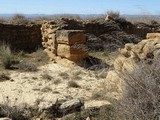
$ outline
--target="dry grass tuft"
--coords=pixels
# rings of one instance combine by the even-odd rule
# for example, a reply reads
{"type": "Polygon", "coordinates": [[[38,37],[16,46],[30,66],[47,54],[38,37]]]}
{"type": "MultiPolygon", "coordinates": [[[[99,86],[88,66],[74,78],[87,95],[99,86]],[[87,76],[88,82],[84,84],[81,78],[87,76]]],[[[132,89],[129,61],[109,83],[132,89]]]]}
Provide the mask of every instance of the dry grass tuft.
{"type": "Polygon", "coordinates": [[[56,79],[52,82],[56,85],[57,85],[61,83],[62,82],[61,79],[56,79]]]}
{"type": "Polygon", "coordinates": [[[0,117],[7,117],[12,119],[13,120],[28,120],[32,118],[36,113],[37,110],[30,107],[26,104],[24,104],[17,106],[16,105],[12,106],[11,107],[11,102],[7,96],[5,103],[4,101],[4,104],[1,104],[0,107],[1,108],[0,111],[0,117]]]}
{"type": "Polygon", "coordinates": [[[125,85],[124,89],[123,90],[124,92],[122,100],[118,103],[118,109],[116,109],[122,111],[120,112],[117,111],[118,115],[122,117],[122,119],[134,119],[153,120],[157,120],[159,119],[160,107],[159,109],[160,104],[159,100],[160,100],[159,96],[160,90],[159,85],[160,87],[160,61],[159,59],[156,59],[152,60],[146,60],[139,63],[139,68],[134,71],[133,73],[129,74],[128,73],[120,75],[124,81],[125,85]]]}
{"type": "Polygon", "coordinates": [[[0,81],[9,80],[11,79],[9,75],[5,73],[0,73],[0,81]]]}
{"type": "Polygon", "coordinates": [[[120,17],[120,12],[119,11],[115,11],[109,10],[111,11],[107,11],[107,15],[111,16],[112,18],[117,19],[120,17]]]}
{"type": "Polygon", "coordinates": [[[12,53],[9,45],[3,43],[0,47],[0,58],[5,69],[10,69],[13,64],[14,64],[15,60],[15,59],[12,53]]]}
{"type": "Polygon", "coordinates": [[[47,86],[43,88],[42,87],[41,92],[51,92],[53,90],[49,87],[47,86]]]}
{"type": "Polygon", "coordinates": [[[60,76],[64,79],[69,79],[69,74],[65,72],[61,72],[60,74],[59,72],[59,76],[60,76]]]}
{"type": "Polygon", "coordinates": [[[24,15],[20,14],[16,14],[11,18],[9,19],[9,23],[12,24],[27,24],[29,21],[24,15]]]}
{"type": "Polygon", "coordinates": [[[26,72],[35,72],[39,69],[37,69],[37,65],[28,61],[21,61],[18,65],[18,69],[26,72]]]}
{"type": "Polygon", "coordinates": [[[74,80],[73,82],[72,80],[68,82],[68,87],[79,88],[80,88],[80,84],[79,86],[74,80]]]}
{"type": "Polygon", "coordinates": [[[47,73],[45,73],[41,75],[43,79],[50,80],[54,79],[53,78],[52,76],[47,73]]]}

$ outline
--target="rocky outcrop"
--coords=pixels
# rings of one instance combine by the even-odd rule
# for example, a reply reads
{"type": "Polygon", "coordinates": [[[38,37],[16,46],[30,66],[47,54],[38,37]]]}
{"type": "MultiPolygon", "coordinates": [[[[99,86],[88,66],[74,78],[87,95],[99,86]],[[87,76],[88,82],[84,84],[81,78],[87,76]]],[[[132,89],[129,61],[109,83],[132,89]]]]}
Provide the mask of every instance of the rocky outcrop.
{"type": "Polygon", "coordinates": [[[4,42],[5,43],[9,44],[12,49],[15,50],[17,50],[32,51],[39,47],[40,46],[41,46],[42,37],[41,36],[41,29],[40,31],[41,25],[32,25],[34,24],[26,25],[18,25],[4,24],[0,24],[0,44],[4,42]]]}
{"type": "Polygon", "coordinates": [[[147,61],[149,65],[150,64],[150,60],[158,58],[160,55],[160,33],[148,33],[147,35],[147,39],[142,40],[142,41],[137,44],[126,44],[124,48],[122,49],[120,49],[120,53],[121,53],[119,57],[115,60],[114,65],[114,70],[110,71],[107,76],[107,80],[111,87],[118,88],[116,89],[120,92],[118,93],[122,92],[122,82],[121,79],[123,78],[119,76],[122,75],[126,73],[128,74],[133,72],[134,70],[138,68],[138,63],[141,61],[147,61]]]}

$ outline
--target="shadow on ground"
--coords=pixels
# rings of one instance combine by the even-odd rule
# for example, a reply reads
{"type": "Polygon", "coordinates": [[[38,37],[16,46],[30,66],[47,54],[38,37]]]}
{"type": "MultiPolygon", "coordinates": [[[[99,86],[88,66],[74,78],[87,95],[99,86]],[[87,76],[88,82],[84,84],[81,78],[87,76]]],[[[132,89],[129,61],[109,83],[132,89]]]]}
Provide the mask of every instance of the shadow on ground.
{"type": "Polygon", "coordinates": [[[79,65],[78,63],[79,66],[89,70],[95,71],[108,68],[111,66],[100,59],[99,59],[95,57],[89,56],[83,60],[83,63],[82,61],[79,65]]]}

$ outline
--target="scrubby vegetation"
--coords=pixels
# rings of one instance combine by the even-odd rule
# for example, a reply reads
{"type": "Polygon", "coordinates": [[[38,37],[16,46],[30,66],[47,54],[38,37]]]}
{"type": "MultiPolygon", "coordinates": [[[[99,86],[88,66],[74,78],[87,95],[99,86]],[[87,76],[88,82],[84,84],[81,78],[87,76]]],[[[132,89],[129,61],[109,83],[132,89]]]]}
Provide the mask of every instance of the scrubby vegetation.
{"type": "Polygon", "coordinates": [[[29,18],[28,20],[24,15],[20,14],[18,14],[14,15],[10,20],[9,18],[9,23],[12,24],[27,24],[29,22],[29,18]]]}
{"type": "Polygon", "coordinates": [[[159,93],[160,87],[159,89],[160,83],[160,76],[159,70],[160,72],[160,68],[159,63],[160,65],[159,58],[158,59],[150,60],[146,60],[139,63],[139,68],[134,71],[130,74],[127,73],[122,75],[121,76],[124,81],[125,86],[124,90],[123,97],[119,102],[119,104],[115,104],[118,106],[115,106],[117,111],[119,117],[124,120],[125,118],[126,120],[133,119],[152,120],[158,120],[159,118],[159,114],[160,110],[159,105],[159,93]],[[149,62],[150,64],[147,63],[149,62]]]}
{"type": "Polygon", "coordinates": [[[35,114],[36,116],[36,112],[37,110],[35,107],[34,109],[29,106],[26,104],[11,106],[11,101],[8,96],[6,99],[5,97],[5,102],[4,104],[0,104],[0,109],[1,107],[0,112],[0,118],[5,117],[11,118],[13,120],[30,120],[35,114]]]}
{"type": "Polygon", "coordinates": [[[107,11],[107,15],[111,16],[112,18],[116,19],[120,18],[120,14],[119,11],[115,11],[109,10],[111,11],[107,11]]]}
{"type": "Polygon", "coordinates": [[[97,16],[84,15],[86,16],[84,17],[79,16],[81,15],[67,14],[55,15],[41,16],[37,17],[29,18],[22,14],[16,14],[11,17],[7,19],[3,17],[0,18],[0,23],[9,24],[16,24],[23,25],[27,24],[32,23],[42,24],[44,22],[42,21],[47,21],[54,20],[62,18],[67,18],[79,20],[96,20],[100,21],[98,20],[104,21],[104,20],[106,16],[107,15],[108,15],[115,19],[124,18],[128,21],[129,21],[134,24],[135,23],[141,23],[152,24],[153,22],[156,23],[154,22],[160,23],[160,22],[159,18],[152,15],[147,15],[131,16],[122,16],[119,11],[116,11],[110,10],[105,13],[101,15],[97,16]]]}
{"type": "Polygon", "coordinates": [[[37,71],[37,67],[36,64],[26,61],[21,61],[18,65],[18,69],[24,71],[33,72],[37,71]]]}
{"type": "Polygon", "coordinates": [[[15,58],[11,51],[10,47],[8,47],[10,46],[6,44],[2,44],[0,47],[0,57],[2,60],[3,65],[5,69],[10,69],[11,67],[15,62],[15,58]]]}

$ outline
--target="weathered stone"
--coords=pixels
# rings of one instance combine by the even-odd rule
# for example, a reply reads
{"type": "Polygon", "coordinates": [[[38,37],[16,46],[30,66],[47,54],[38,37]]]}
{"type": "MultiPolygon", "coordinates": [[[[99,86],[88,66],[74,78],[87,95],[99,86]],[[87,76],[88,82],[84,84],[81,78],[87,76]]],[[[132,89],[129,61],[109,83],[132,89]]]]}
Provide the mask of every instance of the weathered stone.
{"type": "Polygon", "coordinates": [[[45,49],[47,47],[47,43],[46,42],[42,42],[42,45],[45,49]]]}
{"type": "Polygon", "coordinates": [[[116,93],[120,94],[116,96],[121,96],[122,92],[122,84],[123,80],[122,79],[117,73],[117,71],[113,70],[112,70],[108,72],[106,79],[106,83],[103,84],[107,84],[106,87],[107,85],[107,90],[113,93],[110,94],[110,98],[111,96],[112,94],[113,96],[117,94],[116,93]]]}
{"type": "Polygon", "coordinates": [[[55,34],[51,33],[53,34],[49,34],[48,37],[50,39],[55,39],[55,34]]]}
{"type": "Polygon", "coordinates": [[[0,118],[0,120],[13,120],[11,119],[6,117],[4,118],[0,118]]]}
{"type": "Polygon", "coordinates": [[[86,36],[85,36],[83,31],[79,30],[60,30],[56,32],[57,42],[59,44],[65,44],[72,45],[78,43],[84,42],[86,40],[86,36]]]}
{"type": "Polygon", "coordinates": [[[43,50],[47,53],[50,58],[55,59],[56,58],[56,54],[51,51],[50,51],[47,49],[43,50]]]}
{"type": "Polygon", "coordinates": [[[147,33],[147,39],[159,39],[160,41],[160,33],[147,33]]]}
{"type": "Polygon", "coordinates": [[[64,113],[65,114],[71,112],[73,112],[77,110],[81,109],[81,107],[85,104],[83,103],[78,99],[74,99],[64,102],[61,106],[60,104],[59,111],[60,113],[64,113]]]}
{"type": "Polygon", "coordinates": [[[90,117],[87,117],[86,120],[91,120],[90,117]]]}
{"type": "Polygon", "coordinates": [[[130,74],[132,73],[139,68],[139,64],[138,64],[140,61],[151,60],[155,58],[156,58],[160,57],[160,43],[159,34],[155,34],[157,33],[153,34],[148,34],[147,39],[143,40],[137,44],[133,45],[125,45],[125,48],[121,49],[120,51],[121,55],[118,57],[117,58],[114,63],[114,69],[113,71],[109,71],[107,77],[107,86],[111,86],[110,87],[115,89],[116,88],[118,93],[121,93],[123,88],[123,85],[121,84],[124,80],[121,79],[125,79],[124,76],[126,74],[130,74]]]}
{"type": "Polygon", "coordinates": [[[88,56],[88,54],[85,47],[82,45],[81,47],[79,44],[79,48],[74,46],[71,46],[63,44],[58,44],[57,53],[57,55],[62,57],[65,58],[70,59],[68,60],[75,61],[82,60],[88,56]]]}

